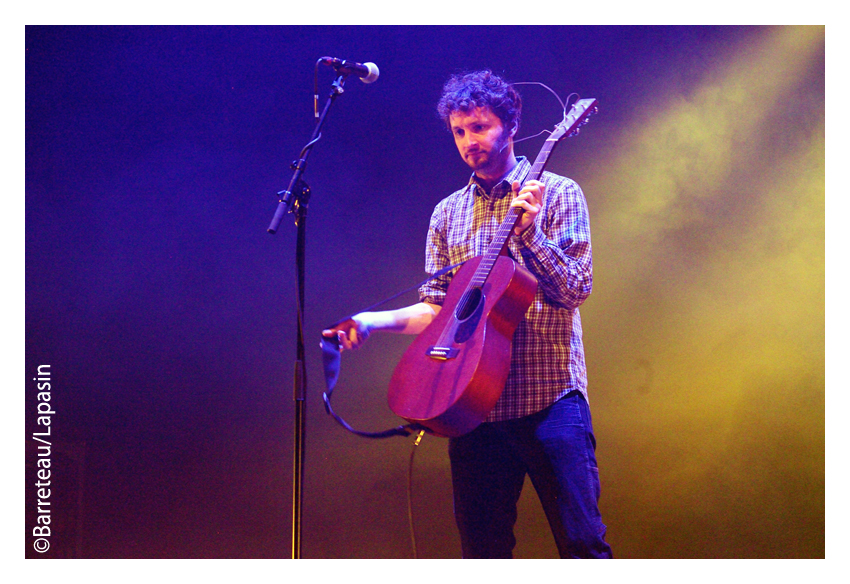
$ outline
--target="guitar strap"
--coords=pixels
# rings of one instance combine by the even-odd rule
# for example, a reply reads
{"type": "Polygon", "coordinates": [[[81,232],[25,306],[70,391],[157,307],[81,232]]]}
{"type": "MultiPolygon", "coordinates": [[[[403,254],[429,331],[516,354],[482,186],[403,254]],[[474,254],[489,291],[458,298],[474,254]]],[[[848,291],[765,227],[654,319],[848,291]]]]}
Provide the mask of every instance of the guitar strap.
{"type": "MultiPolygon", "coordinates": [[[[407,436],[422,431],[431,432],[419,424],[407,424],[380,432],[368,432],[356,430],[337,414],[333,410],[330,403],[332,394],[339,377],[341,358],[341,352],[337,337],[329,338],[322,336],[322,344],[323,364],[326,387],[323,397],[326,412],[330,415],[346,430],[360,436],[370,438],[385,438],[393,436],[407,436]]],[[[336,322],[331,328],[351,318],[356,314],[369,311],[387,303],[404,294],[420,287],[428,282],[441,276],[462,265],[463,261],[443,269],[414,286],[397,293],[392,296],[344,318],[336,322]]]]}

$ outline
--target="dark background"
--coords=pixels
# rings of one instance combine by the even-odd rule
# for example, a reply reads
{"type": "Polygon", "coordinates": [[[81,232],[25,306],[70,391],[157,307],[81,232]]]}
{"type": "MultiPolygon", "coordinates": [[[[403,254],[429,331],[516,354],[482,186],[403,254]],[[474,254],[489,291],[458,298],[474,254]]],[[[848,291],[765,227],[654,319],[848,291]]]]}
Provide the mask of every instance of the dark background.
{"type": "MultiPolygon", "coordinates": [[[[600,114],[576,137],[559,146],[548,169],[577,179],[588,197],[594,241],[595,291],[582,310],[608,538],[618,558],[823,558],[825,553],[824,208],[824,27],[310,27],[26,27],[26,371],[27,463],[32,464],[36,366],[50,363],[53,383],[54,499],[51,557],[120,558],[285,558],[290,556],[295,310],[295,228],[289,215],[274,237],[266,232],[293,160],[312,133],[314,62],[324,55],[379,64],[380,80],[368,86],[351,77],[333,108],[304,175],[313,192],[308,214],[306,312],[308,403],[303,550],[306,558],[407,558],[412,554],[406,513],[410,439],[367,440],[343,431],[322,409],[319,331],[327,324],[422,280],[426,224],[436,202],[466,182],[469,172],[433,110],[443,82],[453,72],[488,67],[516,82],[542,81],[564,98],[573,92],[600,100],[600,114]]],[[[359,429],[381,430],[400,423],[385,406],[386,383],[409,339],[385,334],[345,359],[334,407],[359,429]]],[[[461,553],[452,518],[450,480],[443,440],[428,436],[415,451],[413,505],[419,558],[455,558],[461,553]]],[[[526,485],[517,528],[517,557],[555,558],[555,548],[532,488],[526,485]]],[[[540,86],[523,85],[523,137],[551,128],[562,117],[557,100],[540,86]]],[[[26,556],[32,558],[33,490],[28,466],[26,556]]],[[[332,71],[319,69],[320,108],[330,90],[332,71]]],[[[534,158],[543,136],[518,144],[517,152],[534,158]]],[[[395,307],[416,301],[410,292],[395,307]]]]}

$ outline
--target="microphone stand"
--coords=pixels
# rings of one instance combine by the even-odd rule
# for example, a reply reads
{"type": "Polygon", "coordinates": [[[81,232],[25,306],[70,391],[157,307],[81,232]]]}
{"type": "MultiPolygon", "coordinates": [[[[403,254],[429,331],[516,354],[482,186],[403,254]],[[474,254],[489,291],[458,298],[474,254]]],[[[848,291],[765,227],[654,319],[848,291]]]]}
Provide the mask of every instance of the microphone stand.
{"type": "Polygon", "coordinates": [[[297,230],[296,251],[297,296],[297,331],[293,397],[295,406],[292,505],[292,559],[301,559],[302,510],[303,500],[303,475],[305,448],[306,398],[306,374],[304,333],[303,329],[306,226],[306,217],[310,194],[310,188],[302,179],[308,157],[314,145],[321,138],[321,129],[333,101],[344,92],[343,85],[347,74],[340,74],[333,83],[330,95],[318,120],[310,141],[302,150],[298,160],[292,163],[291,167],[294,172],[288,188],[278,193],[280,197],[278,206],[268,230],[269,234],[275,234],[285,214],[290,212],[294,213],[297,230]]]}

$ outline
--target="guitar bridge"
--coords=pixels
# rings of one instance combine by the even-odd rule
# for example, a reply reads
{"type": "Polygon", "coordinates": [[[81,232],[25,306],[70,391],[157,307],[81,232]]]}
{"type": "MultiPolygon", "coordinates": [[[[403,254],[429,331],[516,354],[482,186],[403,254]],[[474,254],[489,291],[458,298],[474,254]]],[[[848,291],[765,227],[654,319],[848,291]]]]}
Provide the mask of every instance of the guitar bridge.
{"type": "Polygon", "coordinates": [[[457,357],[458,349],[449,347],[432,346],[426,351],[426,355],[433,359],[443,361],[457,357]]]}

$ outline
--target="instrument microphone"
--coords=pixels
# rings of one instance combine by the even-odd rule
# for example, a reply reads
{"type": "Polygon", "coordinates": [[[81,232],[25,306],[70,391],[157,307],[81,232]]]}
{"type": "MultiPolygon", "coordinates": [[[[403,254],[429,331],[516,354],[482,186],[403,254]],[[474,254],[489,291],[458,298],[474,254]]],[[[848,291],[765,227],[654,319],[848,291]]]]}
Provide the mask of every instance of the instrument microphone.
{"type": "Polygon", "coordinates": [[[347,61],[329,57],[323,57],[319,60],[324,64],[333,67],[338,73],[346,75],[353,73],[357,75],[365,83],[371,83],[377,80],[379,76],[379,68],[373,63],[369,62],[361,64],[351,61],[347,61]]]}

